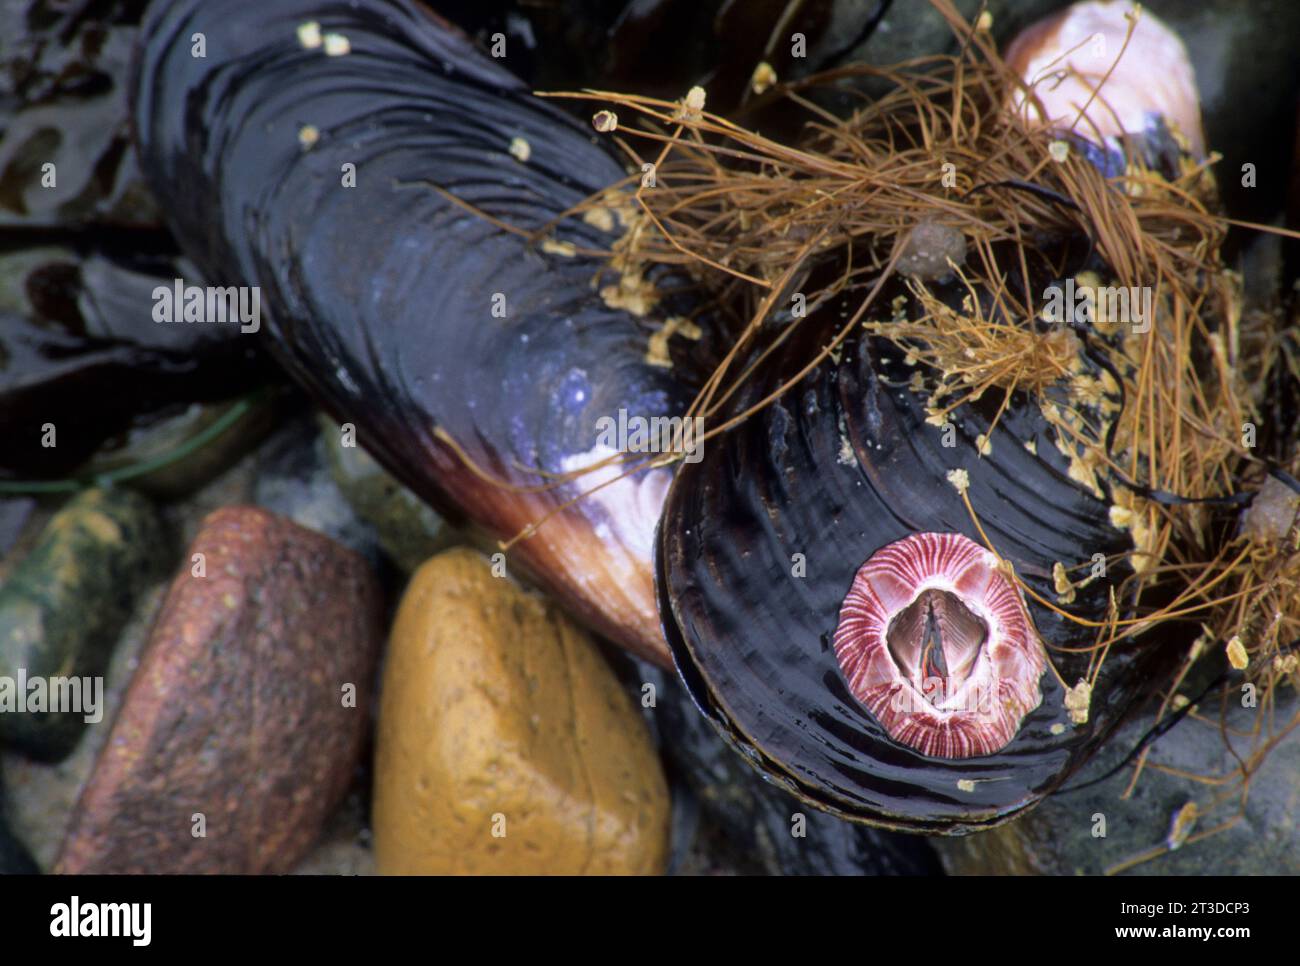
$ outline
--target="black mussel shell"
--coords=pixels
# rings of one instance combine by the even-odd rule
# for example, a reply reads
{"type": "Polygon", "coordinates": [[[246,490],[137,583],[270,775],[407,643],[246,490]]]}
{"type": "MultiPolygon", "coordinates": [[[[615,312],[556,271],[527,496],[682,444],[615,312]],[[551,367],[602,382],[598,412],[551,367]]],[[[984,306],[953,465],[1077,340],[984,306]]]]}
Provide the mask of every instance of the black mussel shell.
{"type": "MultiPolygon", "coordinates": [[[[142,167],[183,247],[213,284],[259,285],[273,354],[339,421],[355,423],[358,441],[424,499],[509,538],[592,485],[592,477],[543,492],[504,489],[483,477],[535,488],[594,450],[600,417],[681,413],[691,397],[686,360],[668,369],[646,363],[647,339],[678,306],[671,293],[659,310],[640,317],[607,305],[595,291],[603,259],[537,244],[454,203],[444,191],[519,230],[539,230],[586,197],[627,177],[623,167],[590,128],[531,94],[514,76],[448,26],[411,2],[194,0],[153,5],[145,22],[133,102],[142,167]],[[298,29],[314,23],[337,54],[303,42],[298,29]],[[201,34],[207,56],[191,54],[201,34]]],[[[667,661],[652,594],[653,529],[670,471],[652,469],[564,510],[510,553],[597,629],[642,654],[667,661]]],[[[579,249],[608,249],[618,236],[571,217],[555,224],[550,240],[579,249]]]]}
{"type": "MultiPolygon", "coordinates": [[[[944,430],[926,422],[925,399],[908,385],[915,370],[885,341],[863,333],[774,403],[708,444],[703,462],[682,467],[672,485],[660,527],[658,577],[661,611],[677,666],[698,705],[742,754],[774,781],[816,806],[845,817],[900,829],[957,834],[1003,822],[1054,789],[1087,757],[1141,690],[1143,659],[1128,651],[1111,653],[1096,680],[1087,724],[1072,724],[1059,679],[1072,687],[1085,673],[1089,657],[1056,649],[1090,646],[1095,633],[1030,600],[1028,609],[1054,667],[1040,675],[1041,703],[1026,714],[1010,742],[993,754],[952,758],[927,755],[892,738],[850,691],[832,645],[842,604],[860,566],[879,549],[915,533],[953,533],[984,542],[948,473],[966,470],[969,499],[989,541],[1036,593],[1053,601],[1053,565],[1086,562],[1098,552],[1111,559],[1132,548],[1129,537],[1109,524],[1107,502],[1075,482],[1039,408],[1018,397],[988,434],[992,449],[981,457],[977,447],[996,410],[968,403],[951,414],[953,446],[944,446],[944,430]]],[[[1122,568],[1113,567],[1108,578],[1079,589],[1069,611],[1102,621],[1122,568]]],[[[761,398],[779,383],[783,362],[756,378],[741,406],[761,398]]]]}

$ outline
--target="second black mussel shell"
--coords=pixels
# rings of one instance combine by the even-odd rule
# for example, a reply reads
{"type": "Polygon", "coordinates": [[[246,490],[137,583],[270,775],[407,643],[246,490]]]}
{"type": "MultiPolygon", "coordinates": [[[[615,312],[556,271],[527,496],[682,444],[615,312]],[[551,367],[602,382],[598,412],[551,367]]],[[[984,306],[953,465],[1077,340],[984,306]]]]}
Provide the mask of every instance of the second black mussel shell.
{"type": "MultiPolygon", "coordinates": [[[[657,576],[661,612],[676,663],[697,704],[739,751],[770,779],[819,807],[851,819],[906,830],[956,835],[1002,823],[1058,789],[1138,701],[1151,695],[1164,670],[1162,648],[1119,643],[1098,660],[1098,631],[1111,617],[1136,618],[1138,605],[1120,595],[1135,543],[1113,523],[1114,488],[1132,484],[1087,468],[1044,410],[1058,399],[1073,413],[1082,398],[1061,384],[1033,398],[1017,390],[999,414],[1000,393],[987,393],[935,421],[937,398],[917,359],[877,326],[855,331],[842,347],[773,403],[714,440],[701,463],[683,467],[672,485],[660,528],[657,576]],[[980,676],[999,688],[996,705],[971,714],[946,699],[980,676]],[[939,686],[933,704],[881,703],[880,694],[907,695],[906,675],[939,686]],[[1004,622],[1013,588],[1000,583],[1001,557],[1024,585],[1021,613],[1004,622]],[[1065,588],[1059,578],[1101,560],[1109,564],[1065,588]],[[1021,650],[1026,615],[1040,649],[1021,650]],[[972,736],[957,726],[962,721],[997,722],[972,736]],[[979,614],[952,607],[961,604],[993,605],[979,614]]],[[[1104,175],[1122,172],[1137,158],[1158,172],[1174,172],[1203,146],[1194,79],[1181,43],[1166,28],[1147,20],[1121,80],[1107,88],[1094,109],[1109,122],[1111,102],[1122,103],[1131,122],[1096,144],[1073,142],[1104,175]]],[[[995,257],[1015,290],[1044,293],[1083,271],[1110,277],[1092,239],[1069,233],[1035,241],[1035,253],[1004,251],[995,257]]],[[[765,364],[736,406],[736,412],[770,396],[826,345],[856,306],[847,302],[827,319],[808,318],[798,336],[765,364]]],[[[1104,448],[1125,404],[1117,373],[1095,351],[1099,334],[1071,326],[1073,365],[1110,388],[1107,402],[1085,419],[1094,457],[1104,448]]],[[[1090,5],[1080,16],[1101,16],[1117,50],[1130,31],[1125,5],[1090,5]]],[[[968,316],[963,288],[949,280],[931,290],[957,315],[968,316]]],[[[880,299],[912,319],[925,314],[900,285],[880,299]]],[[[1049,337],[1045,319],[998,320],[1049,337]]],[[[1049,75],[1042,90],[1053,91],[1060,81],[1049,75]]]]}
{"type": "MultiPolygon", "coordinates": [[[[623,166],[584,124],[535,96],[502,66],[424,9],[407,2],[283,2],[252,6],[242,0],[182,0],[150,8],[132,101],[142,166],[182,246],[214,284],[259,285],[274,356],[340,421],[355,424],[358,442],[425,500],[502,538],[515,535],[609,474],[540,491],[554,476],[610,455],[597,447],[601,417],[681,413],[691,397],[685,359],[668,368],[647,362],[647,341],[670,312],[672,298],[642,316],[604,302],[598,292],[602,259],[583,251],[608,250],[620,233],[561,213],[627,176],[623,166]],[[551,224],[545,242],[520,236],[551,224]],[[207,56],[191,55],[200,36],[207,56]]],[[[567,508],[510,553],[597,630],[646,657],[668,661],[653,601],[653,530],[671,470],[652,468],[567,508]]]]}
{"type": "MultiPolygon", "coordinates": [[[[992,754],[952,758],[924,754],[889,736],[880,722],[850,691],[832,645],[842,605],[860,566],[879,549],[916,533],[956,533],[982,545],[984,537],[1040,597],[1054,601],[1053,565],[1073,566],[1098,554],[1117,559],[1133,544],[1108,521],[1108,503],[1075,481],[1041,410],[1019,394],[989,432],[996,407],[966,403],[949,416],[954,433],[927,422],[927,398],[910,384],[916,370],[889,341],[862,332],[775,402],[708,444],[704,461],[683,467],[673,482],[661,524],[658,565],[659,602],[677,667],[701,709],[755,768],[811,804],[847,818],[903,830],[958,834],[1000,824],[1053,790],[1085,760],[1143,690],[1149,658],[1130,650],[1112,652],[1095,682],[1086,724],[1073,723],[1063,698],[1087,672],[1089,655],[1058,650],[1092,646],[1096,634],[1030,599],[1028,609],[1052,665],[1039,678],[1042,697],[1006,746],[992,754]],[[965,470],[970,501],[983,536],[948,474],[965,470]],[[980,437],[986,433],[992,448],[980,456],[980,437]]],[[[1116,565],[1106,579],[1078,589],[1069,612],[1100,622],[1124,569],[1116,565]]],[[[757,375],[738,407],[758,401],[797,370],[788,360],[802,355],[796,347],[757,375]]]]}

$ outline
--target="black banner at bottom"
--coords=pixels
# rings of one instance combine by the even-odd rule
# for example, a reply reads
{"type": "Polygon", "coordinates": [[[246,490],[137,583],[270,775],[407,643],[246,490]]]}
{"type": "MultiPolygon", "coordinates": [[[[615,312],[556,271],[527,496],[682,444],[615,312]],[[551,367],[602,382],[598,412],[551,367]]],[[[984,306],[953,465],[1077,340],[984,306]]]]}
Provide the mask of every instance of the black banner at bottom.
{"type": "Polygon", "coordinates": [[[821,944],[853,932],[892,943],[917,943],[922,950],[968,942],[1041,939],[1072,951],[1166,949],[1181,955],[1193,944],[1228,953],[1282,940],[1292,932],[1288,883],[1269,878],[1069,878],[737,880],[715,878],[597,882],[585,880],[415,879],[279,877],[45,877],[0,878],[0,946],[9,954],[40,950],[87,953],[112,947],[129,955],[151,949],[168,953],[243,951],[339,954],[409,941],[474,941],[497,953],[512,942],[536,954],[539,945],[570,946],[559,937],[625,933],[626,941],[658,948],[691,935],[691,945],[714,938],[729,948],[780,924],[821,944]]]}

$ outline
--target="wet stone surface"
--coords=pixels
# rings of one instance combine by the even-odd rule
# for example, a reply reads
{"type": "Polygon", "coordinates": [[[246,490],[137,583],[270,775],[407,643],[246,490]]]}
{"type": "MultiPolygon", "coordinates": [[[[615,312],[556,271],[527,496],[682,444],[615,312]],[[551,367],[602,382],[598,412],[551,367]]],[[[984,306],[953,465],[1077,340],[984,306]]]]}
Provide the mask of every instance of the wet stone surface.
{"type": "Polygon", "coordinates": [[[324,448],[333,479],[359,517],[373,526],[382,549],[404,573],[411,573],[426,560],[455,541],[455,532],[434,511],[382,468],[355,440],[355,427],[348,432],[323,415],[318,421],[321,441],[318,445],[324,448]]]}
{"type": "Polygon", "coordinates": [[[668,791],[652,742],[634,707],[587,634],[544,598],[525,592],[504,575],[494,576],[487,559],[462,547],[434,557],[414,574],[395,619],[387,654],[376,750],[373,814],[377,869],[384,874],[652,874],[664,871],[668,846],[668,791]]]}
{"type": "Polygon", "coordinates": [[[159,558],[167,555],[167,544],[159,513],[147,499],[125,490],[87,490],[55,512],[29,552],[9,570],[0,589],[0,679],[14,688],[0,690],[0,742],[40,760],[56,760],[67,755],[77,742],[92,711],[54,708],[64,694],[87,709],[95,702],[93,682],[102,675],[118,637],[131,612],[135,598],[152,574],[160,573],[159,558]],[[77,686],[74,694],[55,681],[77,686]],[[37,706],[38,688],[46,693],[37,706]]]}
{"type": "MultiPolygon", "coordinates": [[[[1218,726],[1219,702],[1205,703],[1201,720],[1187,717],[1153,744],[1146,766],[1131,795],[1124,797],[1133,775],[1131,766],[1099,783],[1053,796],[1025,816],[998,829],[957,840],[936,840],[935,845],[949,874],[1001,874],[1098,875],[1113,869],[1135,875],[1300,875],[1300,733],[1292,733],[1279,743],[1252,778],[1243,804],[1240,784],[1200,785],[1163,769],[1213,778],[1233,773],[1239,762],[1224,744],[1218,726]],[[1173,851],[1162,849],[1174,817],[1190,801],[1197,802],[1199,818],[1185,844],[1173,851]],[[1197,841],[1197,834],[1222,829],[1197,841]],[[1145,854],[1146,860],[1121,869],[1145,854]]],[[[1249,755],[1252,729],[1284,725],[1296,712],[1295,692],[1284,684],[1277,692],[1279,704],[1275,710],[1230,708],[1226,721],[1235,736],[1231,748],[1245,760],[1249,755]]],[[[1080,786],[1114,768],[1133,749],[1153,723],[1149,716],[1123,726],[1086,769],[1065,787],[1080,786]]]]}
{"type": "Polygon", "coordinates": [[[61,872],[283,872],[291,869],[310,847],[350,783],[366,731],[379,638],[378,589],[364,560],[332,541],[258,508],[227,508],[205,519],[170,589],[105,746],[82,793],[54,869],[61,872]]]}

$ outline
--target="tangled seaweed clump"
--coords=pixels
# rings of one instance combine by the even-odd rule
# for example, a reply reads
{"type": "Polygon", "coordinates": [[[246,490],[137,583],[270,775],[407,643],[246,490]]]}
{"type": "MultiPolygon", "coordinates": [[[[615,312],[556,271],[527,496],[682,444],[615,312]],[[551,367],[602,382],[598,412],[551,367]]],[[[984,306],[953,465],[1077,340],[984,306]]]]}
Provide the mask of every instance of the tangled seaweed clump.
{"type": "MultiPolygon", "coordinates": [[[[617,206],[627,230],[608,262],[621,287],[641,293],[655,265],[685,269],[708,296],[702,303],[730,311],[730,348],[687,412],[705,418],[711,440],[771,407],[864,332],[897,350],[937,429],[973,408],[988,415],[976,445],[982,460],[995,460],[994,430],[1010,409],[1037,409],[1073,481],[1109,506],[1109,524],[1127,535],[1127,549],[1054,561],[1049,585],[1023,577],[986,532],[967,491],[981,482],[955,478],[973,526],[1032,603],[1090,639],[1077,646],[1044,635],[1072,722],[1084,722],[1103,667],[1118,654],[1147,654],[1147,689],[1162,694],[1157,729],[1200,708],[1181,691],[1222,669],[1202,695],[1225,683],[1224,708],[1239,690],[1271,709],[1279,685],[1300,681],[1300,536],[1295,529],[1300,468],[1295,427],[1267,421],[1269,388],[1298,375],[1293,334],[1276,312],[1242,312],[1241,281],[1219,254],[1232,222],[1218,212],[1211,157],[1196,155],[1202,134],[1170,124],[1120,140],[1096,137],[1084,103],[1070,125],[1041,123],[1037,88],[1060,77],[1029,84],[1003,61],[986,33],[938,2],[963,42],[959,56],[918,59],[888,70],[856,65],[774,88],[761,105],[803,112],[807,124],[793,146],[707,112],[700,90],[679,102],[599,91],[561,95],[596,102],[603,118],[618,112],[616,135],[637,173],[581,208],[586,214],[617,206]],[[822,106],[826,95],[855,96],[847,81],[883,77],[893,90],[842,117],[822,106]],[[775,357],[782,357],[782,379],[751,392],[747,384],[775,357]],[[1081,592],[1103,583],[1107,600],[1099,614],[1074,605],[1081,592]],[[1064,655],[1087,658],[1078,680],[1066,680],[1057,666],[1064,655]]],[[[1241,794],[1269,748],[1300,723],[1259,714],[1252,754],[1233,775],[1194,776],[1226,799],[1241,794]]]]}

